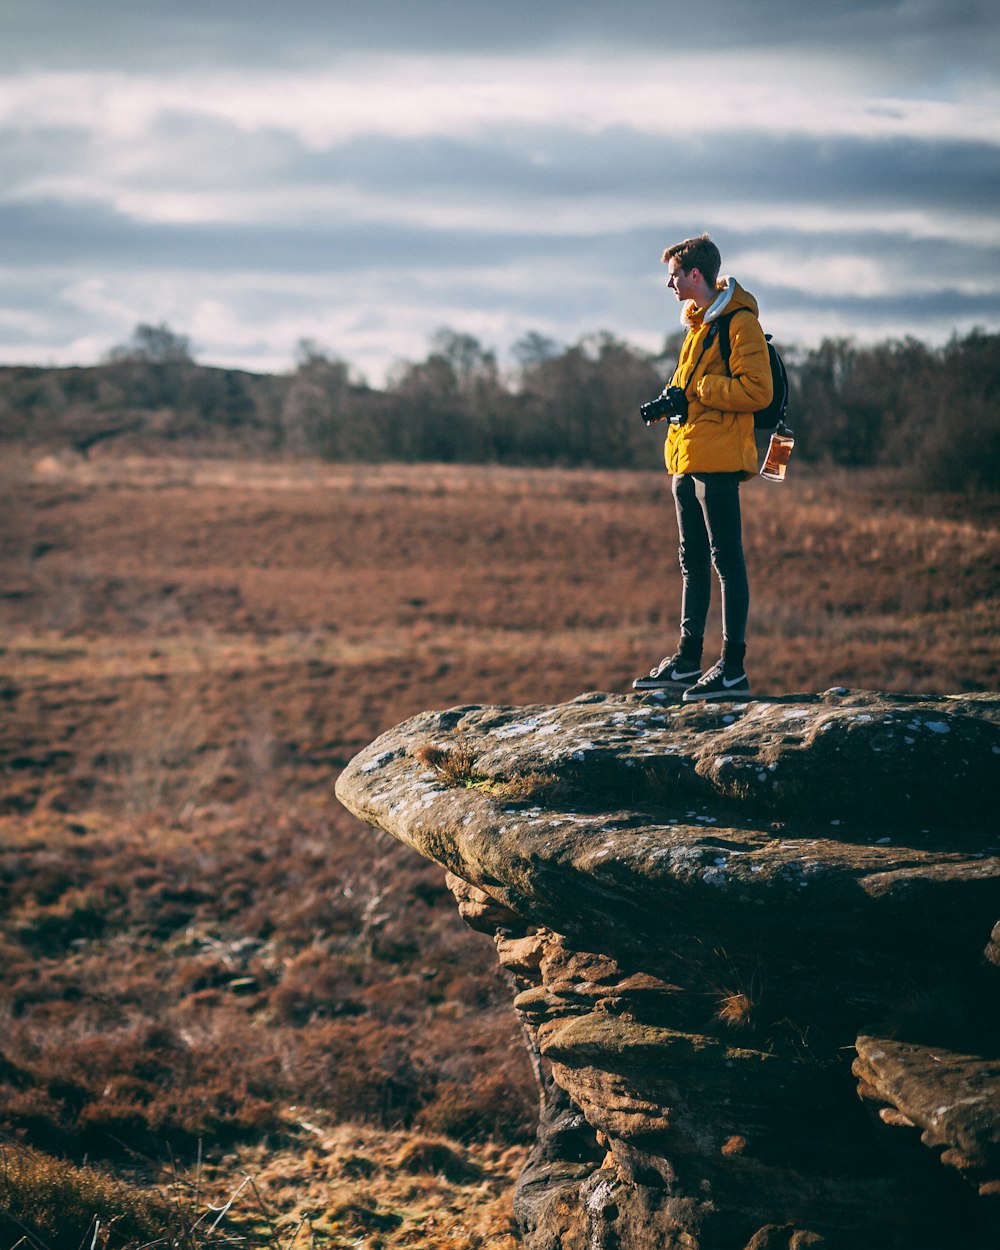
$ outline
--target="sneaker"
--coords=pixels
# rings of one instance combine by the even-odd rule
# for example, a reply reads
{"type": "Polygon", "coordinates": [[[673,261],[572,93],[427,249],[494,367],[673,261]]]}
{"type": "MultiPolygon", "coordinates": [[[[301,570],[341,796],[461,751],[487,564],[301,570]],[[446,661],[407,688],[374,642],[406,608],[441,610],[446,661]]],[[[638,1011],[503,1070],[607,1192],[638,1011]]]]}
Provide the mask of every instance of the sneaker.
{"type": "Polygon", "coordinates": [[[633,689],[638,691],[655,690],[685,690],[701,678],[702,670],[699,663],[686,658],[679,652],[662,660],[647,676],[636,678],[632,684],[633,689]]]}
{"type": "Polygon", "coordinates": [[[737,676],[731,673],[727,676],[723,665],[720,661],[710,669],[688,689],[683,692],[682,702],[692,702],[701,700],[743,698],[748,697],[751,693],[746,673],[741,671],[737,676]]]}

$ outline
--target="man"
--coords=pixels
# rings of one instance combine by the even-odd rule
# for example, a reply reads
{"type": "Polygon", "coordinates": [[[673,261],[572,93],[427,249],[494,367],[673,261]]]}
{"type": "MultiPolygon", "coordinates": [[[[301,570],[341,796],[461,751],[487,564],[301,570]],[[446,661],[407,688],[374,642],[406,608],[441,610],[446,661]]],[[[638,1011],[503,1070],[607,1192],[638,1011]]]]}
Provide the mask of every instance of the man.
{"type": "Polygon", "coordinates": [[[632,684],[635,690],[683,691],[683,702],[749,696],[750,688],[744,667],[749,591],[743,550],[739,484],[758,472],[753,413],[771,402],[772,385],[767,343],[757,318],[758,304],[732,277],[719,278],[721,255],[707,233],[666,248],[662,258],[669,271],[667,285],[683,305],[681,322],[688,330],[676,369],[663,394],[672,409],[665,447],[665,462],[671,477],[679,531],[679,555],[683,592],[678,650],[632,684]],[[722,596],[722,653],[719,662],[704,672],[702,662],[705,627],[711,592],[712,565],[719,579],[722,596]],[[730,354],[728,368],[719,344],[718,317],[733,314],[729,322],[730,354]]]}

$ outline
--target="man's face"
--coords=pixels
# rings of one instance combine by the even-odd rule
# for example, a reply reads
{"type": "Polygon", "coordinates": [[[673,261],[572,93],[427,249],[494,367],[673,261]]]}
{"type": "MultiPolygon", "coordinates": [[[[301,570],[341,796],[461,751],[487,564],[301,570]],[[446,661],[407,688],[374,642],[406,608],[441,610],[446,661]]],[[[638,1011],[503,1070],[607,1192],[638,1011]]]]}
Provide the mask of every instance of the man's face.
{"type": "Polygon", "coordinates": [[[669,289],[673,290],[678,301],[683,302],[694,298],[698,290],[696,279],[700,272],[695,268],[688,273],[682,268],[677,259],[672,257],[668,262],[668,275],[667,285],[669,289]]]}

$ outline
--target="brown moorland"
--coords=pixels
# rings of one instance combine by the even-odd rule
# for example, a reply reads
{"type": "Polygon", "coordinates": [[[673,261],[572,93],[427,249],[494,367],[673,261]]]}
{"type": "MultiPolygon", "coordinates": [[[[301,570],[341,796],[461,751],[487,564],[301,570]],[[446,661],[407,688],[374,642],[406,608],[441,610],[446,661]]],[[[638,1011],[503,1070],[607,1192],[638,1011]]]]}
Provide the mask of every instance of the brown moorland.
{"type": "MultiPolygon", "coordinates": [[[[342,466],[102,457],[6,461],[0,551],[0,972],[4,1028],[0,1045],[0,1246],[19,1240],[15,1215],[51,1250],[82,1244],[97,1196],[73,1227],[38,1214],[93,1166],[149,1195],[148,1220],[182,1228],[244,1186],[221,1225],[270,1245],[513,1246],[508,1197],[533,1127],[535,1088],[490,944],[462,927],[437,869],[357,824],[332,798],[337,769],[383,729],[429,706],[560,701],[588,689],[622,690],[672,646],[679,593],[668,479],[661,473],[447,466],[342,466]]],[[[795,471],[783,486],[747,485],[744,522],[754,598],[749,672],[757,694],[844,686],[935,692],[998,688],[1000,499],[906,492],[886,477],[795,471]]],[[[110,1245],[142,1240],[123,1217],[110,1245]]],[[[204,1222],[189,1243],[211,1245],[204,1222]]]]}

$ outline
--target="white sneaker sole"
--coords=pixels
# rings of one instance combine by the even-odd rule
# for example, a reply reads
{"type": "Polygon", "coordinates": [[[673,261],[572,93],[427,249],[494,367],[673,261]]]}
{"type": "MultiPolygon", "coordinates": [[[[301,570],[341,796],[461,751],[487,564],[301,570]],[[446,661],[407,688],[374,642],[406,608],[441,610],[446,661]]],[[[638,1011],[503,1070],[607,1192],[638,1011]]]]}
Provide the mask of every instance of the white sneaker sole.
{"type": "Polygon", "coordinates": [[[718,699],[743,699],[751,697],[750,688],[729,690],[722,690],[703,693],[691,694],[690,690],[685,690],[681,701],[690,703],[718,699]]]}
{"type": "Polygon", "coordinates": [[[700,674],[688,676],[682,679],[674,679],[669,681],[646,678],[634,680],[631,687],[635,690],[666,690],[683,691],[688,689],[697,681],[700,674]]]}

